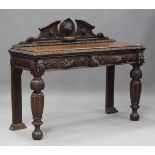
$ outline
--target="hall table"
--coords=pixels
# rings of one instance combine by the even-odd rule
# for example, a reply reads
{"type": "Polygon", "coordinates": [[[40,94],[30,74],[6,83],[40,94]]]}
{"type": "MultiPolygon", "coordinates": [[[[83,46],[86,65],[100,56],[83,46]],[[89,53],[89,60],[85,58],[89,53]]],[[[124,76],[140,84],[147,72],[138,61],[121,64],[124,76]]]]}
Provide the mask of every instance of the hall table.
{"type": "Polygon", "coordinates": [[[106,88],[105,111],[107,114],[116,113],[117,111],[114,105],[114,85],[115,65],[119,65],[128,64],[132,65],[132,69],[130,73],[131,80],[130,85],[130,93],[132,113],[131,112],[130,118],[133,122],[139,120],[139,114],[136,112],[139,107],[139,102],[141,93],[141,89],[142,85],[140,80],[142,77],[142,73],[140,67],[144,62],[144,58],[143,53],[145,49],[144,45],[121,42],[105,37],[103,33],[94,34],[93,30],[95,27],[88,23],[82,20],[77,20],[76,19],[74,23],[69,17],[65,21],[56,21],[44,27],[40,28],[39,27],[40,33],[38,37],[30,37],[25,41],[19,43],[15,45],[9,50],[10,54],[11,72],[11,84],[12,106],[12,123],[9,130],[16,130],[26,128],[25,124],[22,121],[22,99],[21,76],[23,70],[28,70],[34,76],[30,84],[30,87],[33,91],[31,97],[31,106],[33,118],[33,124],[35,128],[32,134],[33,140],[40,140],[43,136],[40,126],[44,123],[41,121],[42,117],[44,104],[44,96],[42,92],[45,86],[44,82],[42,79],[43,74],[47,71],[64,70],[80,68],[95,67],[106,66],[106,88]]]}

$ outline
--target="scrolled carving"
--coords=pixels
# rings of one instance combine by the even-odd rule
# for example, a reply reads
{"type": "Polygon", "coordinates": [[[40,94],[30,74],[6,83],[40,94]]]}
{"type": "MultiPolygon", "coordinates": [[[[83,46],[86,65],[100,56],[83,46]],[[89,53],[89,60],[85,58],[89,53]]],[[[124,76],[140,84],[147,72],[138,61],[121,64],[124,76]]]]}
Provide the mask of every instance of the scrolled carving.
{"type": "Polygon", "coordinates": [[[97,34],[97,37],[103,39],[108,39],[106,40],[110,39],[106,36],[104,36],[104,34],[100,32],[100,33],[97,34]]]}
{"type": "Polygon", "coordinates": [[[52,23],[47,26],[40,28],[39,27],[40,33],[40,34],[38,38],[36,38],[36,40],[47,39],[52,39],[59,35],[59,33],[58,26],[61,21],[56,21],[52,23]]]}
{"type": "Polygon", "coordinates": [[[89,57],[85,56],[81,57],[81,56],[75,58],[75,64],[74,62],[75,66],[79,67],[80,66],[88,66],[89,64],[89,57]]]}
{"type": "Polygon", "coordinates": [[[66,59],[62,59],[60,62],[61,69],[62,68],[70,68],[74,66],[74,62],[75,62],[74,58],[64,58],[66,59]]]}
{"type": "Polygon", "coordinates": [[[52,58],[54,59],[46,60],[45,62],[46,68],[51,69],[49,68],[55,69],[59,68],[60,64],[60,60],[57,58],[52,58]]]}
{"type": "Polygon", "coordinates": [[[95,27],[88,23],[82,20],[75,20],[77,24],[77,30],[76,34],[79,36],[95,36],[95,35],[92,31],[95,27]]]}
{"type": "Polygon", "coordinates": [[[52,41],[53,43],[60,42],[64,43],[63,42],[84,41],[88,41],[88,37],[90,41],[91,40],[110,40],[109,38],[104,36],[103,33],[98,33],[97,35],[93,33],[93,29],[96,27],[90,24],[85,21],[81,20],[75,20],[75,24],[70,18],[68,18],[62,22],[58,20],[44,27],[40,28],[39,29],[40,33],[39,37],[29,37],[26,41],[21,43],[22,44],[27,43],[25,44],[30,44],[34,42],[36,43],[49,42],[51,43],[52,41]]]}
{"type": "Polygon", "coordinates": [[[137,54],[132,54],[114,55],[106,55],[106,57],[103,53],[103,55],[93,54],[94,55],[90,54],[86,55],[70,56],[62,57],[58,57],[50,59],[44,60],[44,64],[46,69],[68,69],[74,67],[83,67],[81,66],[96,67],[102,65],[111,64],[118,65],[116,64],[127,63],[135,63],[137,59],[137,54]]]}
{"type": "Polygon", "coordinates": [[[112,62],[115,64],[117,64],[121,62],[123,58],[121,57],[123,56],[115,56],[113,57],[112,58],[112,62]]]}

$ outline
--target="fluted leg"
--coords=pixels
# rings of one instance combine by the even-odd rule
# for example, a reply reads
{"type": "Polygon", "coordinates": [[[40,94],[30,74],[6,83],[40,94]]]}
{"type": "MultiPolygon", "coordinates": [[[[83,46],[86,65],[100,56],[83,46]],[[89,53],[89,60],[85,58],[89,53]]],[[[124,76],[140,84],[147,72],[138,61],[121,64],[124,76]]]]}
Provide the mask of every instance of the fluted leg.
{"type": "Polygon", "coordinates": [[[11,91],[12,107],[12,123],[10,127],[10,130],[17,130],[26,128],[25,124],[22,121],[22,94],[21,81],[22,69],[16,68],[12,65],[11,66],[11,91]]]}
{"type": "Polygon", "coordinates": [[[106,92],[105,107],[105,112],[108,114],[114,113],[118,112],[114,106],[114,86],[115,70],[115,66],[110,66],[106,67],[106,92]]]}
{"type": "Polygon", "coordinates": [[[130,120],[135,121],[139,120],[139,115],[137,111],[139,108],[139,104],[141,93],[142,85],[140,80],[142,77],[142,73],[140,69],[140,65],[138,64],[133,64],[133,66],[132,64],[133,68],[130,73],[130,75],[132,79],[130,85],[130,91],[131,105],[130,107],[132,108],[132,112],[130,116],[130,120]]]}
{"type": "Polygon", "coordinates": [[[40,140],[43,136],[43,134],[40,128],[40,126],[44,123],[41,121],[43,112],[44,104],[44,96],[42,92],[40,91],[44,89],[44,81],[40,78],[42,77],[35,77],[34,75],[34,79],[31,81],[31,85],[30,86],[32,90],[34,90],[31,96],[31,107],[34,121],[31,123],[33,124],[35,128],[33,132],[32,131],[32,136],[34,140],[40,140]]]}

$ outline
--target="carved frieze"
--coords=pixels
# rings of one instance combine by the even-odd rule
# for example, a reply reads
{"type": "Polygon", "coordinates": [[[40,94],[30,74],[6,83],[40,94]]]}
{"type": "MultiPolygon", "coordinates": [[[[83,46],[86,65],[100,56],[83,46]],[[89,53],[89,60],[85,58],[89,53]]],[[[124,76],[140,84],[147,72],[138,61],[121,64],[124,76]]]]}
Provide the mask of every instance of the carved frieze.
{"type": "Polygon", "coordinates": [[[91,67],[95,67],[104,65],[109,64],[115,64],[115,65],[123,63],[132,63],[136,62],[137,58],[137,54],[131,54],[113,55],[105,55],[95,54],[93,55],[87,55],[71,56],[59,57],[50,59],[46,59],[44,62],[46,70],[47,69],[67,69],[75,67],[82,67],[86,66],[91,67]]]}
{"type": "Polygon", "coordinates": [[[17,67],[22,67],[28,70],[34,71],[39,74],[43,74],[45,70],[52,69],[68,69],[78,67],[95,67],[110,64],[118,65],[124,63],[142,63],[144,62],[143,55],[144,54],[138,53],[140,54],[134,53],[130,53],[126,54],[111,54],[107,55],[97,54],[93,54],[72,56],[62,56],[50,58],[44,58],[36,60],[26,58],[18,57],[12,57],[11,60],[11,64],[17,67]]]}

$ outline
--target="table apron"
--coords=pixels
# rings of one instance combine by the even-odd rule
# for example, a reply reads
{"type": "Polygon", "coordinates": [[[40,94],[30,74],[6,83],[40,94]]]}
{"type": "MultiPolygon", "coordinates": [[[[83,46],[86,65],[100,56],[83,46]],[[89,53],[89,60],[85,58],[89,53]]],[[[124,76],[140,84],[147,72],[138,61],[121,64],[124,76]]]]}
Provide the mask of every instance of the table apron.
{"type": "Polygon", "coordinates": [[[144,58],[143,56],[143,52],[130,52],[132,53],[106,54],[96,54],[78,55],[69,55],[61,56],[46,58],[29,58],[20,56],[12,55],[11,56],[11,64],[15,67],[27,70],[32,70],[37,69],[38,64],[41,65],[39,64],[43,65],[45,71],[48,70],[62,70],[76,68],[91,67],[106,66],[113,65],[128,64],[132,64],[137,62],[144,58]]]}

